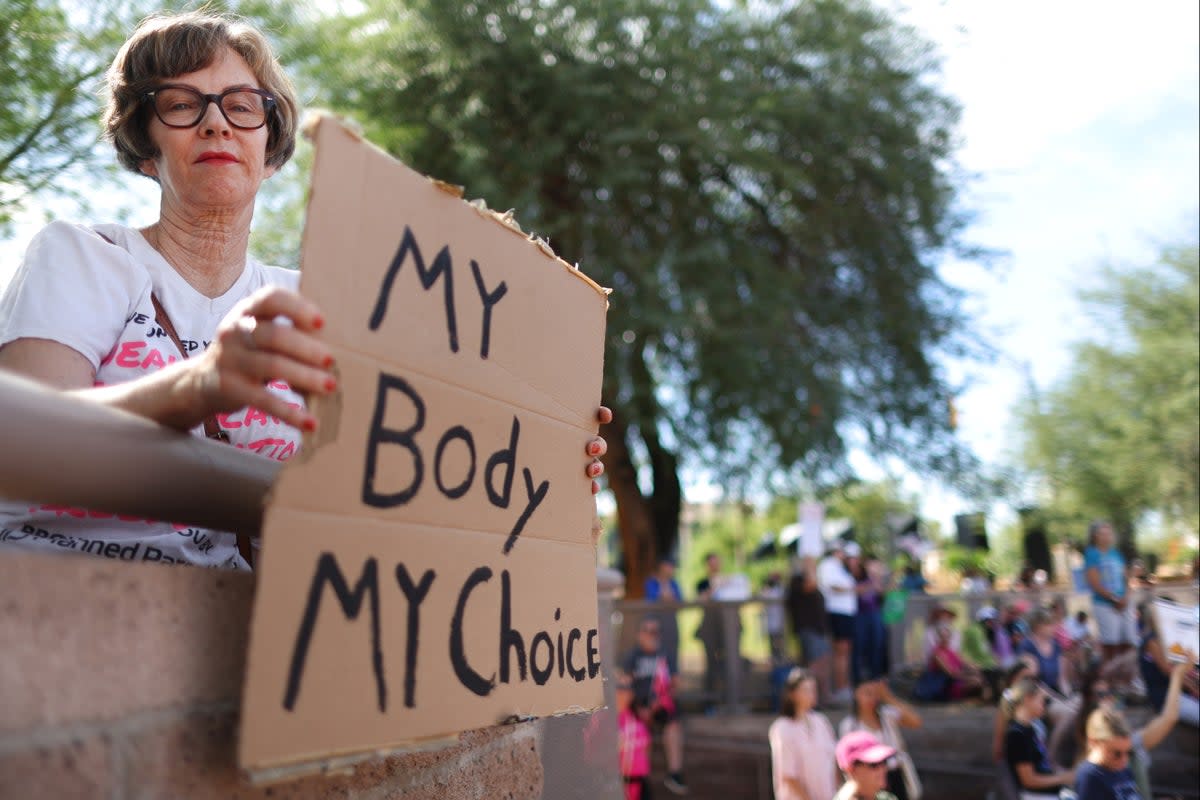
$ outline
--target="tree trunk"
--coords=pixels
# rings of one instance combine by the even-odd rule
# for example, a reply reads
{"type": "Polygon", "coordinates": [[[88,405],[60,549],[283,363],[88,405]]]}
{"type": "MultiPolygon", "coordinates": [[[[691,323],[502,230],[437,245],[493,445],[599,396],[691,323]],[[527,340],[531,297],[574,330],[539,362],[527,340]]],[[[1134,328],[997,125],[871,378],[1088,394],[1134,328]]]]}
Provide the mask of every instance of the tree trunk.
{"type": "Polygon", "coordinates": [[[654,569],[658,555],[656,547],[655,526],[651,505],[643,495],[638,485],[636,467],[632,460],[627,439],[629,432],[627,425],[618,415],[613,423],[601,427],[601,435],[608,441],[608,450],[603,459],[609,487],[615,496],[617,507],[617,522],[622,544],[626,582],[625,591],[626,597],[634,599],[643,597],[645,580],[654,569]]]}

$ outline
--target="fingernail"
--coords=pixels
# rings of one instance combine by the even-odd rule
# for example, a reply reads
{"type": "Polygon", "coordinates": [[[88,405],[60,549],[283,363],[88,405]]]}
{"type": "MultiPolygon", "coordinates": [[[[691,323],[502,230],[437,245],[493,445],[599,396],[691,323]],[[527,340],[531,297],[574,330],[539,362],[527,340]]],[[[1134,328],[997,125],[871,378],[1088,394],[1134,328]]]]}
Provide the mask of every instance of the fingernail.
{"type": "Polygon", "coordinates": [[[590,468],[590,473],[592,477],[596,477],[600,475],[602,471],[602,466],[599,464],[593,464],[590,468]]]}
{"type": "Polygon", "coordinates": [[[323,316],[318,314],[314,317],[312,322],[312,326],[314,330],[318,330],[322,329],[325,323],[323,316]]]}
{"type": "Polygon", "coordinates": [[[317,426],[316,418],[309,417],[304,420],[301,425],[303,430],[311,433],[315,431],[317,426]]]}
{"type": "Polygon", "coordinates": [[[337,386],[337,382],[335,378],[329,377],[324,381],[324,387],[326,392],[333,392],[337,386]]]}
{"type": "Polygon", "coordinates": [[[591,455],[598,455],[600,451],[600,447],[598,443],[592,442],[588,447],[588,453],[591,455]]]}
{"type": "Polygon", "coordinates": [[[334,357],[331,355],[327,355],[322,363],[323,368],[327,369],[333,366],[334,362],[334,357]]]}

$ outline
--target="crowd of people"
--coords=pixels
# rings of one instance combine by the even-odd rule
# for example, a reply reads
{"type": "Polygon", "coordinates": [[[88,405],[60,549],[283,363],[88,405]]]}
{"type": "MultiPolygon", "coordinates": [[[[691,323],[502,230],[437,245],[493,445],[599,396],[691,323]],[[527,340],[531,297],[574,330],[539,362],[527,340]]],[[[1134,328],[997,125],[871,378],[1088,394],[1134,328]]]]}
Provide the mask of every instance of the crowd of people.
{"type": "MultiPolygon", "coordinates": [[[[927,618],[920,673],[912,692],[915,702],[965,701],[996,706],[990,742],[1002,797],[1023,800],[1077,797],[1081,800],[1150,800],[1149,754],[1178,722],[1197,727],[1197,671],[1191,664],[1171,662],[1159,636],[1152,606],[1134,604],[1127,571],[1109,525],[1097,522],[1090,529],[1085,573],[1092,608],[1069,614],[1061,595],[1039,603],[1036,595],[1011,594],[1011,601],[981,606],[965,621],[948,605],[933,602],[927,618]],[[1145,704],[1155,715],[1137,729],[1122,714],[1126,703],[1145,704]]],[[[907,569],[892,582],[854,543],[838,541],[823,558],[797,558],[792,576],[770,575],[759,598],[768,601],[764,621],[773,663],[789,660],[786,626],[799,653],[781,685],[778,717],[768,729],[775,800],[919,800],[924,788],[902,733],[922,726],[922,716],[912,702],[900,698],[888,681],[887,628],[882,615],[885,591],[903,584],[907,592],[925,591],[919,569],[907,569]],[[835,727],[824,712],[832,707],[847,712],[835,727]]],[[[677,693],[678,634],[669,644],[658,639],[676,614],[664,612],[643,617],[636,637],[640,653],[623,660],[621,708],[643,725],[624,747],[650,746],[661,737],[667,758],[667,788],[684,795],[682,727],[679,723],[677,693]]],[[[647,598],[683,601],[672,562],[665,560],[647,585],[647,598]]],[[[719,608],[709,607],[697,634],[710,658],[709,673],[723,664],[726,637],[710,640],[719,608]]],[[[625,773],[630,797],[639,800],[649,796],[649,759],[637,757],[638,774],[625,773]]],[[[712,598],[720,576],[720,559],[710,556],[696,597],[712,598]]]]}

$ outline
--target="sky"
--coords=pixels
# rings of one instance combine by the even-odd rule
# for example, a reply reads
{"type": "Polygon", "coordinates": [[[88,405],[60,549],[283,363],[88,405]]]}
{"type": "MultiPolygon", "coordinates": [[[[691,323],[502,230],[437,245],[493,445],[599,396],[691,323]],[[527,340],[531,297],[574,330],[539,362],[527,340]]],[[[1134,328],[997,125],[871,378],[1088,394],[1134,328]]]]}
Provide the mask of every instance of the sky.
{"type": "MultiPolygon", "coordinates": [[[[1070,343],[1088,332],[1075,299],[1077,288],[1090,284],[1100,263],[1150,263],[1160,244],[1195,234],[1200,207],[1200,4],[1193,0],[1153,0],[1135,3],[1059,0],[883,0],[887,6],[933,41],[943,56],[942,87],[962,104],[959,163],[969,176],[962,203],[973,219],[965,239],[1000,253],[990,270],[952,261],[940,265],[943,278],[968,291],[967,309],[998,355],[992,363],[950,364],[951,376],[969,387],[956,399],[961,436],[988,464],[1006,460],[1013,445],[1010,411],[1031,377],[1042,388],[1070,367],[1070,343]]],[[[972,509],[941,486],[906,476],[906,486],[920,495],[923,514],[950,530],[953,514],[972,509]]],[[[34,227],[25,225],[10,242],[0,242],[0,286],[6,284],[34,227]]],[[[859,454],[852,462],[863,477],[881,477],[884,470],[859,454]]],[[[711,498],[714,488],[696,480],[687,488],[690,499],[711,498]]],[[[132,218],[150,222],[154,206],[143,200],[146,207],[132,218]]]]}
{"type": "MultiPolygon", "coordinates": [[[[1078,288],[1094,284],[1099,264],[1148,264],[1162,244],[1195,235],[1200,199],[1200,7],[1194,0],[1129,3],[954,0],[910,0],[897,4],[901,17],[935,41],[944,55],[943,86],[962,104],[960,165],[972,176],[964,203],[975,216],[966,238],[1003,254],[991,271],[953,262],[942,265],[942,276],[972,293],[967,306],[999,354],[993,364],[956,365],[952,373],[970,383],[957,402],[960,433],[984,461],[996,463],[1012,457],[1011,410],[1031,379],[1043,389],[1071,367],[1071,343],[1089,334],[1076,299],[1078,288]]],[[[925,514],[949,529],[953,513],[972,509],[936,485],[919,485],[925,514]]]]}

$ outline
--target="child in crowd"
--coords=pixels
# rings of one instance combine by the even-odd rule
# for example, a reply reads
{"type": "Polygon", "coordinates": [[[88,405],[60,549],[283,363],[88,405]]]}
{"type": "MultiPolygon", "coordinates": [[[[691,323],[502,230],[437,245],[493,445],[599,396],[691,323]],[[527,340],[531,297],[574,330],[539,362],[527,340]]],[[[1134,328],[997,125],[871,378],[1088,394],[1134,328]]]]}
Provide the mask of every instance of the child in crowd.
{"type": "Polygon", "coordinates": [[[635,709],[632,677],[622,673],[618,678],[616,694],[619,763],[625,790],[625,800],[650,800],[650,791],[649,787],[651,732],[648,725],[644,722],[635,709]]]}
{"type": "Polygon", "coordinates": [[[836,757],[838,766],[845,775],[846,780],[836,794],[833,800],[896,800],[895,795],[886,789],[887,781],[887,764],[897,754],[895,749],[882,743],[870,733],[863,731],[855,731],[842,738],[836,746],[836,757]]]}

